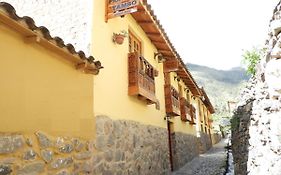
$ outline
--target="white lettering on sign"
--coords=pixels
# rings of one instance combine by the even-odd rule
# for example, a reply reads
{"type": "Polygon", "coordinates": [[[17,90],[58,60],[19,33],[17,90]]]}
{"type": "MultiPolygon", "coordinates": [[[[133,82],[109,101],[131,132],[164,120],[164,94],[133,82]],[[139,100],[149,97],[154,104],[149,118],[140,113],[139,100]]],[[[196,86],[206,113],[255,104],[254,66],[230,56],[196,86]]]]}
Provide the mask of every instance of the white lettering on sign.
{"type": "Polygon", "coordinates": [[[114,12],[118,11],[129,8],[134,7],[137,5],[138,5],[138,4],[137,0],[131,0],[133,1],[126,2],[112,6],[113,13],[114,12]]]}

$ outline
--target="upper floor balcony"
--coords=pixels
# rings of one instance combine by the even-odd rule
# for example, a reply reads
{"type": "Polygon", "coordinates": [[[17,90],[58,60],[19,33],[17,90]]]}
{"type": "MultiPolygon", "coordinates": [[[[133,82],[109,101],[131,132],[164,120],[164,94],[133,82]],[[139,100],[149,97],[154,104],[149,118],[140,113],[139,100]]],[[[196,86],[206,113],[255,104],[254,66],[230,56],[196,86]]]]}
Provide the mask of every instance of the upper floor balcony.
{"type": "Polygon", "coordinates": [[[181,97],[180,100],[180,106],[181,116],[181,120],[187,122],[187,121],[192,122],[191,106],[191,104],[187,102],[187,100],[183,97],[181,97]]]}
{"type": "Polygon", "coordinates": [[[128,94],[138,96],[138,98],[144,101],[148,104],[153,104],[157,103],[157,101],[155,93],[155,77],[158,76],[158,72],[145,58],[141,56],[136,53],[129,53],[128,56],[128,71],[129,73],[128,78],[129,76],[128,94]]]}
{"type": "Polygon", "coordinates": [[[166,84],[164,88],[165,88],[165,102],[166,112],[168,115],[175,116],[180,116],[180,103],[179,94],[177,90],[172,86],[170,84],[166,84]]]}
{"type": "Polygon", "coordinates": [[[196,108],[192,105],[190,105],[190,112],[191,110],[190,114],[191,112],[191,117],[192,119],[190,123],[192,124],[196,124],[196,108]]]}

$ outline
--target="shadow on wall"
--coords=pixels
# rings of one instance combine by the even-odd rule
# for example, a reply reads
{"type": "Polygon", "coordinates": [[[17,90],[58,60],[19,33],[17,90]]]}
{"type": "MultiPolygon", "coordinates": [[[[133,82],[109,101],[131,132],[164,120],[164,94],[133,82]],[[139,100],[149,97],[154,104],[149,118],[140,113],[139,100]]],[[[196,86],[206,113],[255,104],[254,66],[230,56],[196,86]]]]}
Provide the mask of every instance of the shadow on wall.
{"type": "Polygon", "coordinates": [[[231,125],[232,137],[231,142],[232,140],[232,149],[234,161],[234,165],[235,173],[238,174],[247,174],[247,163],[249,151],[248,149],[249,145],[249,137],[250,139],[249,132],[250,119],[252,112],[253,101],[252,99],[247,101],[247,103],[243,106],[239,106],[235,112],[231,121],[231,125]]]}

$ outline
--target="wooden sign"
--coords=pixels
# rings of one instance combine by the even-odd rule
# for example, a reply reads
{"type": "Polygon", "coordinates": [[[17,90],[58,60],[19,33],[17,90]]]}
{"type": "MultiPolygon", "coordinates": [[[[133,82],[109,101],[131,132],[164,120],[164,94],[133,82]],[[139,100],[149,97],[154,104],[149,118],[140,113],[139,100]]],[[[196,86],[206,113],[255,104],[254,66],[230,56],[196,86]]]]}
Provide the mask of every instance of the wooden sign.
{"type": "Polygon", "coordinates": [[[106,23],[107,21],[107,20],[112,18],[122,16],[128,14],[133,13],[137,11],[137,7],[139,4],[139,0],[106,0],[106,23]]]}

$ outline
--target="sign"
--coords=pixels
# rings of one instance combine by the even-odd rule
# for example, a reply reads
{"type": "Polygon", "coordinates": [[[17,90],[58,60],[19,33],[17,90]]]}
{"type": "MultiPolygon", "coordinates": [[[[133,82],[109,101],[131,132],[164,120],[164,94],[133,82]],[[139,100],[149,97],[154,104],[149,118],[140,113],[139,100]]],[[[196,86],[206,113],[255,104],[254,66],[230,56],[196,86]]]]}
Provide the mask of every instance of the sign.
{"type": "Polygon", "coordinates": [[[139,4],[139,0],[106,0],[106,22],[109,19],[116,17],[121,16],[128,14],[133,13],[137,11],[137,7],[139,4]]]}

